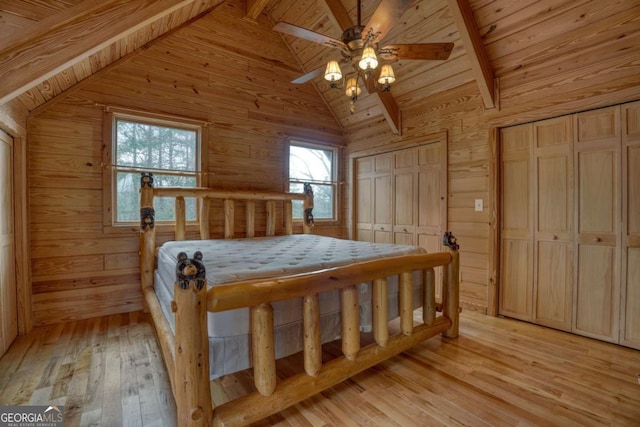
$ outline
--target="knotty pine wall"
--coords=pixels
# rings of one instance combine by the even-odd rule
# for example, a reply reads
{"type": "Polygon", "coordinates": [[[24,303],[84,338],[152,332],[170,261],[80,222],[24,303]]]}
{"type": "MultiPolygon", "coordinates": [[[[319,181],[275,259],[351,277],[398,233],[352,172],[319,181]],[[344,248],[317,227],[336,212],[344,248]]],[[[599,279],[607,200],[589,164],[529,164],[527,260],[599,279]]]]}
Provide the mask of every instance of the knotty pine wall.
{"type": "MultiPolygon", "coordinates": [[[[276,33],[242,19],[245,11],[232,3],[221,6],[201,21],[177,32],[122,64],[108,70],[61,101],[29,119],[29,175],[34,325],[40,325],[140,309],[138,249],[139,227],[115,228],[103,225],[104,198],[103,189],[103,150],[109,142],[103,140],[103,105],[118,106],[211,121],[207,129],[209,186],[221,188],[283,190],[285,182],[285,141],[289,136],[342,145],[342,130],[311,85],[292,85],[288,82],[300,73],[294,58],[276,33]],[[231,22],[222,35],[215,29],[231,22]]],[[[213,207],[212,234],[222,237],[222,211],[213,207]]],[[[316,233],[339,236],[345,229],[334,224],[326,227],[317,226],[316,233]]],[[[241,233],[243,212],[238,208],[236,230],[241,233]]],[[[159,233],[159,242],[169,239],[169,234],[159,233]]]]}

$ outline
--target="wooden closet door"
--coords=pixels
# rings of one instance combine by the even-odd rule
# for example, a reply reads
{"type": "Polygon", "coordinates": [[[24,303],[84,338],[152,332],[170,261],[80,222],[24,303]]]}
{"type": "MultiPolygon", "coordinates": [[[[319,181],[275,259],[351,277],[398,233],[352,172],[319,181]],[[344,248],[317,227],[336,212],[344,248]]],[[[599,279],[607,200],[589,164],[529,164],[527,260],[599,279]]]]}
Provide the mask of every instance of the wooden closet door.
{"type": "Polygon", "coordinates": [[[622,237],[622,286],[620,343],[640,350],[640,102],[622,105],[622,161],[622,180],[623,184],[622,213],[623,222],[622,237]]]}
{"type": "Polygon", "coordinates": [[[576,170],[576,252],[577,279],[576,284],[574,330],[581,334],[608,341],[617,342],[619,329],[620,269],[620,180],[620,145],[619,106],[575,115],[576,141],[574,163],[576,170]]]}
{"type": "Polygon", "coordinates": [[[535,163],[534,178],[536,190],[534,196],[535,211],[534,248],[534,276],[533,319],[535,323],[564,330],[571,331],[573,288],[573,235],[572,231],[573,213],[573,123],[571,115],[534,123],[534,159],[535,163]]]}
{"type": "Polygon", "coordinates": [[[503,315],[529,321],[533,319],[532,311],[533,287],[533,207],[532,174],[533,128],[531,123],[513,127],[501,129],[500,133],[501,151],[501,192],[502,196],[501,207],[502,228],[501,237],[501,271],[499,313],[503,315]]]}
{"type": "Polygon", "coordinates": [[[359,158],[354,160],[355,176],[355,199],[356,207],[355,211],[356,221],[355,240],[374,242],[373,228],[374,224],[374,172],[375,158],[371,156],[369,157],[359,158]]]}
{"type": "Polygon", "coordinates": [[[15,244],[13,211],[14,207],[13,188],[13,139],[0,130],[0,357],[7,350],[17,335],[17,295],[15,275],[15,244]]]}
{"type": "Polygon", "coordinates": [[[394,169],[393,173],[394,195],[393,235],[395,244],[416,245],[415,235],[417,208],[416,202],[418,197],[417,186],[417,149],[413,148],[398,151],[394,153],[394,169]]]}
{"type": "Polygon", "coordinates": [[[393,158],[391,154],[387,153],[378,155],[374,157],[373,197],[373,205],[374,223],[373,228],[374,242],[383,243],[393,243],[392,224],[393,217],[392,198],[393,158]]]}
{"type": "Polygon", "coordinates": [[[393,158],[390,153],[356,158],[354,162],[355,174],[355,240],[383,243],[392,243],[393,238],[392,231],[392,194],[393,158]]]}

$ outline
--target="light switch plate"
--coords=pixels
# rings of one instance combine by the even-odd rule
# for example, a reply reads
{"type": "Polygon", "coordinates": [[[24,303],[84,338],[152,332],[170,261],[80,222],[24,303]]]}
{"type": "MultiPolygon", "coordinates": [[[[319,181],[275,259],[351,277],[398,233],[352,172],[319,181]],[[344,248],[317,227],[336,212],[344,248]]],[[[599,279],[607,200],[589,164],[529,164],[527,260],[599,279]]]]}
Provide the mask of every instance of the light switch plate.
{"type": "Polygon", "coordinates": [[[475,211],[479,212],[483,211],[483,199],[475,199],[475,211]]]}

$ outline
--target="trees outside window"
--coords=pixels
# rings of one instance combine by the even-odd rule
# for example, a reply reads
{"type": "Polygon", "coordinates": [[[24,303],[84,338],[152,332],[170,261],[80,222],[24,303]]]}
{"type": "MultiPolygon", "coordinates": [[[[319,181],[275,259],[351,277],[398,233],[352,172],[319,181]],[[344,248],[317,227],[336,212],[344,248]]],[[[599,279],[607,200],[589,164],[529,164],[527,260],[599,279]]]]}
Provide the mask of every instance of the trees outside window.
{"type": "MultiPolygon", "coordinates": [[[[113,149],[112,156],[113,160],[114,219],[116,223],[125,223],[138,222],[140,215],[139,199],[140,171],[151,171],[154,175],[154,187],[196,187],[198,183],[198,175],[200,168],[200,128],[176,123],[115,116],[113,149]]],[[[157,221],[170,220],[174,218],[173,200],[168,198],[155,198],[154,203],[157,221]]],[[[195,199],[185,199],[187,220],[196,220],[197,212],[195,199]]]]}
{"type": "MultiPolygon", "coordinates": [[[[336,220],[337,171],[337,149],[299,142],[291,142],[289,148],[289,191],[298,193],[303,191],[303,183],[311,183],[314,193],[314,208],[313,213],[315,219],[336,220]]],[[[293,218],[303,218],[302,202],[298,201],[293,204],[293,218]]]]}

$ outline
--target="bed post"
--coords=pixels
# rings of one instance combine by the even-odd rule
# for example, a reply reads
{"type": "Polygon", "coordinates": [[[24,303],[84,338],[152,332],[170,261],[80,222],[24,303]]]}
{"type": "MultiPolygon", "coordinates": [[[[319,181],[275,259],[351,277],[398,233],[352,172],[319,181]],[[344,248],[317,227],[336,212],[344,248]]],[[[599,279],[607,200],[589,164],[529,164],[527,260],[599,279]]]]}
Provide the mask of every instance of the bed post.
{"type": "Polygon", "coordinates": [[[175,313],[175,385],[174,396],[176,401],[178,426],[207,426],[211,424],[213,410],[211,401],[209,377],[209,353],[207,328],[206,281],[206,275],[205,268],[202,262],[202,253],[198,251],[194,255],[193,259],[189,259],[185,253],[181,252],[178,256],[178,262],[176,266],[176,279],[172,309],[175,313]]]}
{"type": "Polygon", "coordinates": [[[314,202],[313,189],[309,183],[304,183],[304,193],[306,197],[303,202],[303,211],[304,215],[303,224],[303,234],[311,234],[314,224],[313,214],[314,202]]]}
{"type": "MultiPolygon", "coordinates": [[[[140,268],[142,293],[144,293],[145,288],[152,287],[153,283],[156,232],[155,227],[155,212],[153,206],[153,174],[141,172],[140,207],[141,226],[140,235],[140,268]]],[[[146,299],[143,298],[144,307],[147,312],[146,299]]]]}
{"type": "Polygon", "coordinates": [[[454,338],[458,336],[459,328],[459,315],[460,311],[459,304],[459,246],[456,241],[456,239],[451,232],[446,232],[443,237],[443,245],[446,246],[452,257],[451,262],[447,265],[443,267],[443,315],[451,320],[451,325],[447,330],[443,332],[443,337],[454,338]]]}

